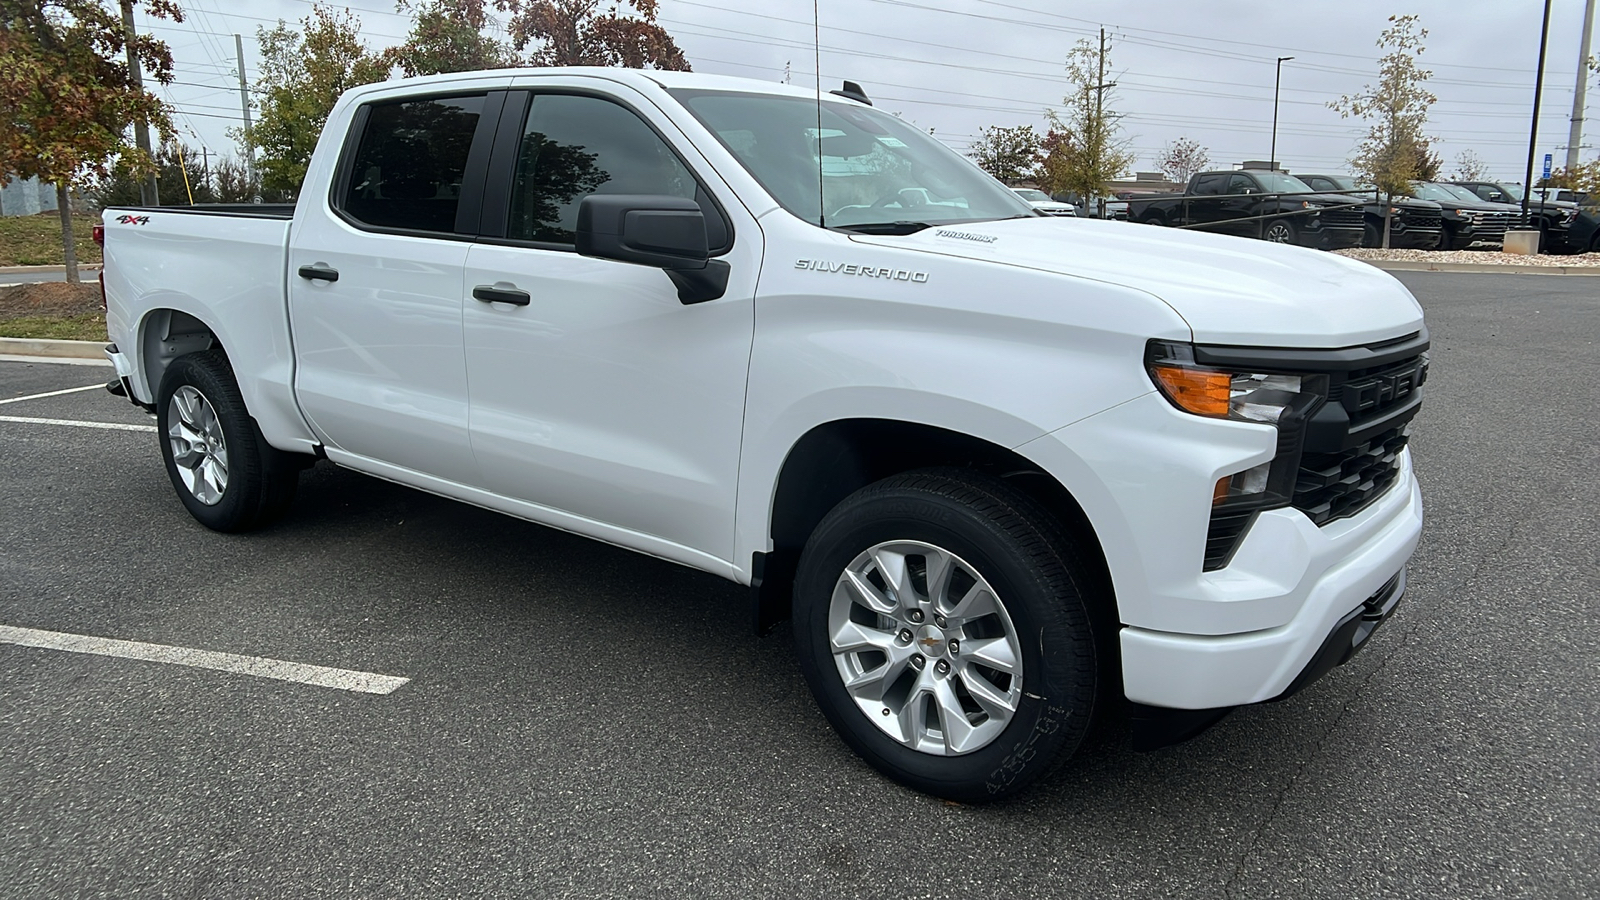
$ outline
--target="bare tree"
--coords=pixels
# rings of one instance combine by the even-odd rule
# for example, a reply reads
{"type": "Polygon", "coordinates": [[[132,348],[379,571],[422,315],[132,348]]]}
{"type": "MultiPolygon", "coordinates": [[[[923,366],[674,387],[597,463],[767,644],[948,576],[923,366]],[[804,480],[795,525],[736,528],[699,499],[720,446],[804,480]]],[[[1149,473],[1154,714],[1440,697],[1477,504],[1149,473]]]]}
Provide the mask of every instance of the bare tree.
{"type": "Polygon", "coordinates": [[[1457,155],[1456,160],[1456,169],[1453,175],[1453,180],[1460,181],[1478,181],[1487,177],[1488,171],[1486,163],[1473,151],[1469,149],[1457,155]]]}
{"type": "Polygon", "coordinates": [[[1187,184],[1194,175],[1207,169],[1211,163],[1207,149],[1189,138],[1180,138],[1174,142],[1167,144],[1157,162],[1158,168],[1168,180],[1181,185],[1187,184]]]}
{"type": "Polygon", "coordinates": [[[1013,127],[990,126],[980,129],[980,138],[969,148],[969,155],[984,170],[1007,185],[1036,177],[1041,161],[1042,138],[1030,124],[1013,127]]]}

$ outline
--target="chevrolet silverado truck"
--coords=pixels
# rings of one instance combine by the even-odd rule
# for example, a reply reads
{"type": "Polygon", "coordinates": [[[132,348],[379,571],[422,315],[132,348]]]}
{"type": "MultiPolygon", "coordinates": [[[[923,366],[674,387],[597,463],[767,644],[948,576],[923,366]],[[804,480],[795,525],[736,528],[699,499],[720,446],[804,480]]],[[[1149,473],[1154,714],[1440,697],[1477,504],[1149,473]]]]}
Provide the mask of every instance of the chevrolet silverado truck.
{"type": "Polygon", "coordinates": [[[1045,216],[952,150],[853,93],[823,96],[771,83],[676,72],[551,68],[442,75],[354,87],[332,109],[294,206],[106,210],[104,283],[118,390],[156,415],[161,455],[179,500],[202,526],[233,533],[270,524],[289,509],[300,471],[317,460],[633,550],[749,585],[758,627],[790,620],[801,670],[836,734],[874,767],[914,788],[966,802],[1011,795],[1072,754],[1099,718],[1128,715],[1139,748],[1179,741],[1241,705],[1285,699],[1351,656],[1396,607],[1423,519],[1407,434],[1420,403],[1429,339],[1419,304],[1397,280],[1358,261],[1235,238],[1045,216]]]}
{"type": "Polygon", "coordinates": [[[1451,184],[1418,181],[1411,184],[1412,191],[1418,198],[1435,202],[1441,208],[1442,226],[1436,250],[1461,250],[1480,244],[1503,246],[1505,233],[1521,219],[1520,208],[1512,205],[1493,203],[1483,200],[1466,188],[1451,184]]]}
{"type": "Polygon", "coordinates": [[[1365,200],[1362,247],[1382,248],[1386,220],[1389,233],[1389,247],[1399,249],[1437,249],[1442,237],[1443,214],[1440,205],[1432,199],[1396,195],[1380,199],[1376,190],[1347,175],[1325,175],[1298,173],[1296,177],[1315,190],[1358,196],[1365,200]]]}
{"type": "Polygon", "coordinates": [[[1271,242],[1325,249],[1360,247],[1364,237],[1364,202],[1358,197],[1335,193],[1319,193],[1295,177],[1276,171],[1248,170],[1195,173],[1183,194],[1156,195],[1128,201],[1127,218],[1132,222],[1256,238],[1271,242]]]}
{"type": "MultiPolygon", "coordinates": [[[[1528,199],[1526,220],[1519,214],[1519,227],[1539,231],[1539,253],[1585,252],[1583,247],[1574,247],[1569,233],[1579,214],[1579,208],[1576,202],[1548,197],[1549,191],[1536,190],[1528,199]]],[[[1468,190],[1487,202],[1522,206],[1526,192],[1521,184],[1477,181],[1458,181],[1452,183],[1468,190]]]]}

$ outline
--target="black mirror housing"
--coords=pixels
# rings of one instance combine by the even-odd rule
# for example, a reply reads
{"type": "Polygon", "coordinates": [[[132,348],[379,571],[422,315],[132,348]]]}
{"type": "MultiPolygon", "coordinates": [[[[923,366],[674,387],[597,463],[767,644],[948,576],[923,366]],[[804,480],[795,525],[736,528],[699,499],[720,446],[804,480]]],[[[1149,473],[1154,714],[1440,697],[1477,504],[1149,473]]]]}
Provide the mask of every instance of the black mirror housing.
{"type": "Polygon", "coordinates": [[[577,251],[583,255],[673,270],[704,269],[710,256],[703,212],[694,200],[666,195],[595,195],[585,197],[578,210],[575,241],[577,251]]]}

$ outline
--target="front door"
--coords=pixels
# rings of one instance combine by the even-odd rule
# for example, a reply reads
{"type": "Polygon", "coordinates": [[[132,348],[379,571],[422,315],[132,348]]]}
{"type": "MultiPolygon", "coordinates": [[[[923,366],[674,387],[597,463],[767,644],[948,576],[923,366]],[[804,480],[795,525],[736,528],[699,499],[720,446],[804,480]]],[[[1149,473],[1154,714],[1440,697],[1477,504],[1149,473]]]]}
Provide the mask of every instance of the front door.
{"type": "MultiPolygon", "coordinates": [[[[592,94],[539,92],[522,102],[509,99],[497,148],[510,147],[505,128],[517,128],[514,160],[496,159],[510,180],[503,224],[485,207],[486,233],[503,229],[504,239],[486,238],[468,252],[466,287],[469,296],[477,286],[526,294],[526,305],[468,298],[464,322],[473,450],[491,491],[648,538],[642,542],[620,534],[611,537],[644,549],[661,540],[722,560],[730,560],[745,390],[754,326],[753,297],[762,249],[754,220],[729,218],[710,198],[705,182],[636,109],[592,94]],[[590,193],[674,195],[698,200],[707,217],[709,244],[733,268],[728,291],[720,300],[684,306],[671,279],[661,269],[579,256],[573,246],[578,204],[590,193]],[[521,105],[528,109],[520,121],[512,118],[521,105]]],[[[657,550],[684,561],[689,555],[657,550]]],[[[573,526],[605,537],[606,531],[573,526]]]]}

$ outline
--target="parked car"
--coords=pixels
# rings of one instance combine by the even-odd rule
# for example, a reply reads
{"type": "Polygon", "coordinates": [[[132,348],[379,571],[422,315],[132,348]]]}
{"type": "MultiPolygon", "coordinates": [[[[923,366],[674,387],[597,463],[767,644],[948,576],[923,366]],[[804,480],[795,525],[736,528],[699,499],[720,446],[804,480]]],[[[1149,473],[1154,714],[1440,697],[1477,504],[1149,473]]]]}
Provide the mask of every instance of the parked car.
{"type": "MultiPolygon", "coordinates": [[[[1394,277],[1354,260],[1200,233],[1086,226],[1045,216],[927,133],[864,102],[770,83],[687,72],[542,68],[448,74],[352,87],[331,109],[296,205],[105,210],[104,277],[111,359],[126,397],[155,414],[162,462],[183,507],[206,528],[239,533],[281,518],[314,459],[682,564],[751,587],[750,619],[765,628],[789,618],[798,662],[828,723],[867,762],[909,786],[963,802],[1010,796],[1076,751],[1095,721],[1127,710],[1138,747],[1191,737],[1236,706],[1285,699],[1350,657],[1395,610],[1422,527],[1422,502],[1407,443],[1427,375],[1429,338],[1421,306],[1394,277]]],[[[613,658],[570,660],[548,645],[527,649],[545,665],[669,671],[686,649],[648,633],[613,658]]],[[[653,609],[663,622],[732,612],[714,597],[701,610],[653,609]]],[[[620,627],[612,610],[593,609],[597,629],[620,627]]],[[[164,527],[151,519],[116,523],[123,530],[164,527]]],[[[716,697],[683,698],[704,712],[716,697]]]]}
{"type": "Polygon", "coordinates": [[[1128,215],[1132,222],[1197,229],[1323,249],[1337,249],[1360,246],[1363,238],[1363,201],[1357,197],[1335,193],[1319,193],[1295,177],[1279,172],[1263,170],[1201,172],[1194,175],[1183,194],[1159,194],[1129,202],[1128,215]]]}
{"type": "Polygon", "coordinates": [[[1459,250],[1478,245],[1503,246],[1505,232],[1520,219],[1520,208],[1512,206],[1484,201],[1466,189],[1455,185],[1419,181],[1412,184],[1413,193],[1419,198],[1435,202],[1441,208],[1442,224],[1437,250],[1459,250]]]}
{"type": "Polygon", "coordinates": [[[1035,209],[1048,215],[1072,217],[1076,217],[1076,211],[1072,204],[1054,200],[1042,190],[1022,188],[1011,188],[1017,195],[1031,204],[1035,209]]]}
{"type": "MultiPolygon", "coordinates": [[[[1540,231],[1539,247],[1541,253],[1573,252],[1568,233],[1577,217],[1578,208],[1576,203],[1557,199],[1543,199],[1537,190],[1529,200],[1529,213],[1527,222],[1518,222],[1521,227],[1540,231]]],[[[1524,199],[1524,190],[1520,184],[1482,181],[1458,181],[1453,183],[1462,186],[1484,200],[1521,206],[1524,199]]]]}
{"type": "Polygon", "coordinates": [[[1390,197],[1382,204],[1375,188],[1347,175],[1331,175],[1298,173],[1296,177],[1316,190],[1355,196],[1369,201],[1364,209],[1362,246],[1372,248],[1383,247],[1383,233],[1386,216],[1389,223],[1389,247],[1405,249],[1435,249],[1441,241],[1442,215],[1438,205],[1426,199],[1398,196],[1390,197]]]}

